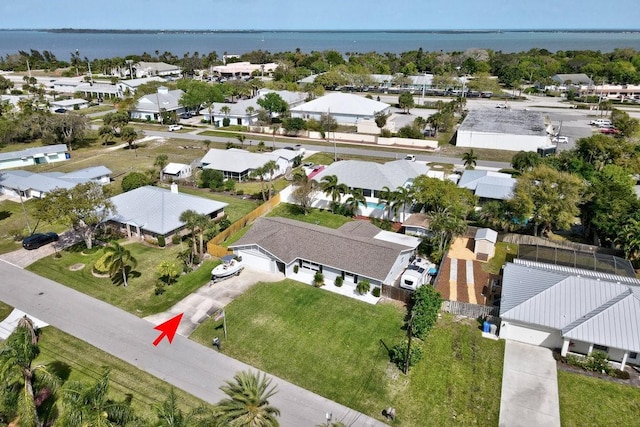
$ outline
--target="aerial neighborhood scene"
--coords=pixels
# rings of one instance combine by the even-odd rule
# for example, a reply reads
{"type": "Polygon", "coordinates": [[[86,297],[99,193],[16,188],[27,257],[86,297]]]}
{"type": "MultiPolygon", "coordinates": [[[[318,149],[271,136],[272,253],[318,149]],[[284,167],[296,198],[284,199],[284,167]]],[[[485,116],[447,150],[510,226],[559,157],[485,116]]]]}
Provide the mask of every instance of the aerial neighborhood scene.
{"type": "Polygon", "coordinates": [[[0,6],[0,82],[0,426],[316,427],[431,426],[631,426],[640,424],[640,32],[636,20],[640,6],[631,0],[614,0],[612,7],[629,12],[615,18],[593,12],[602,5],[586,0],[582,11],[565,4],[546,11],[535,2],[405,2],[392,10],[376,2],[328,0],[317,4],[235,2],[223,5],[197,0],[184,7],[165,1],[128,3],[118,0],[106,10],[70,0],[67,5],[25,0],[0,6]]]}

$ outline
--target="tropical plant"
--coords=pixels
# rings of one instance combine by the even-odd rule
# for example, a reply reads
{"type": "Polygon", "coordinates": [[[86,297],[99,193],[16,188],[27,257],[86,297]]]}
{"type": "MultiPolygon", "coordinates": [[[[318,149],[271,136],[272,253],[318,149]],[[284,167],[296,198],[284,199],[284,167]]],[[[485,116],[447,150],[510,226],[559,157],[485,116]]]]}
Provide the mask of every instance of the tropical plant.
{"type": "Polygon", "coordinates": [[[264,164],[263,168],[265,172],[265,173],[269,175],[269,181],[270,185],[269,194],[268,198],[270,199],[275,191],[275,189],[273,181],[274,173],[280,169],[275,161],[276,160],[271,160],[264,164]]]}
{"type": "Polygon", "coordinates": [[[385,186],[379,191],[378,203],[383,205],[383,212],[386,211],[387,213],[387,219],[389,220],[393,219],[391,217],[392,206],[394,202],[395,193],[387,186],[385,186]]]}
{"type": "Polygon", "coordinates": [[[401,186],[396,188],[395,192],[393,193],[393,197],[392,210],[397,213],[402,206],[402,216],[398,219],[404,221],[406,218],[406,212],[407,204],[413,203],[413,194],[411,189],[401,186]]]}
{"type": "Polygon", "coordinates": [[[363,194],[362,189],[353,189],[350,194],[348,198],[346,199],[345,204],[350,212],[351,216],[357,215],[360,206],[366,207],[366,200],[363,194]]]}
{"type": "Polygon", "coordinates": [[[158,420],[155,427],[187,427],[214,426],[218,425],[213,416],[212,408],[205,406],[199,406],[185,415],[178,406],[178,400],[174,388],[171,388],[170,392],[166,400],[154,406],[158,420]]]}
{"type": "Polygon", "coordinates": [[[330,196],[332,201],[331,208],[332,214],[334,211],[336,206],[340,200],[343,195],[348,192],[348,188],[345,184],[339,183],[338,179],[336,175],[327,175],[322,178],[320,185],[321,189],[325,195],[330,196]]]}
{"type": "Polygon", "coordinates": [[[229,397],[218,402],[214,411],[220,425],[231,426],[246,426],[275,427],[279,425],[276,417],[280,415],[280,411],[269,404],[269,400],[276,392],[276,386],[270,388],[271,380],[267,379],[266,375],[247,371],[242,371],[234,376],[234,381],[226,381],[226,385],[219,388],[229,397]]]}
{"type": "Polygon", "coordinates": [[[474,169],[477,163],[477,156],[472,148],[470,151],[464,153],[462,158],[465,169],[470,169],[470,170],[474,169]]]}
{"type": "Polygon", "coordinates": [[[320,287],[324,285],[324,275],[319,271],[317,271],[314,275],[313,283],[315,287],[320,287]]]}
{"type": "Polygon", "coordinates": [[[363,280],[359,280],[356,286],[356,292],[361,295],[363,295],[369,292],[370,288],[370,281],[365,279],[361,279],[363,280]]]}
{"type": "Polygon", "coordinates": [[[109,386],[110,372],[107,368],[92,385],[76,381],[70,382],[61,390],[61,413],[56,425],[63,427],[108,427],[123,426],[134,419],[134,414],[128,402],[115,402],[109,398],[109,386]]]}
{"type": "Polygon", "coordinates": [[[155,157],[154,166],[158,167],[160,171],[160,179],[162,182],[163,176],[163,170],[168,163],[168,156],[165,154],[161,154],[155,157]]]}
{"type": "Polygon", "coordinates": [[[189,259],[189,265],[193,267],[193,257],[198,253],[196,239],[196,230],[198,229],[199,215],[196,211],[189,209],[190,210],[183,211],[180,215],[179,220],[184,223],[187,228],[190,231],[192,240],[192,255],[189,259]]]}
{"type": "Polygon", "coordinates": [[[19,420],[19,425],[25,427],[39,427],[41,423],[37,409],[36,396],[46,396],[55,391],[59,381],[46,365],[41,364],[33,365],[34,360],[38,357],[40,351],[37,344],[38,336],[32,321],[25,316],[19,321],[15,330],[7,339],[0,350],[0,395],[4,401],[11,409],[10,417],[16,416],[19,420]]]}
{"type": "Polygon", "coordinates": [[[180,270],[175,262],[169,261],[162,261],[158,267],[158,273],[160,274],[160,278],[166,282],[166,284],[170,286],[175,278],[180,274],[180,270]]]}
{"type": "Polygon", "coordinates": [[[132,143],[138,138],[138,135],[134,128],[130,126],[126,126],[122,128],[121,133],[121,138],[126,142],[127,142],[129,149],[137,147],[132,143]]]}
{"type": "Polygon", "coordinates": [[[105,253],[109,255],[105,258],[105,262],[109,267],[109,273],[113,279],[117,273],[121,273],[124,287],[128,286],[127,277],[128,270],[134,269],[137,265],[137,260],[132,256],[131,252],[121,245],[116,242],[111,242],[111,244],[104,249],[105,253]]]}
{"type": "MultiPolygon", "coordinates": [[[[255,179],[259,179],[261,187],[261,192],[263,200],[263,201],[267,201],[267,195],[265,191],[265,187],[264,183],[265,179],[264,177],[267,172],[263,166],[255,168],[251,171],[250,176],[251,178],[255,179]]],[[[260,142],[264,145],[262,141],[260,142]]]]}

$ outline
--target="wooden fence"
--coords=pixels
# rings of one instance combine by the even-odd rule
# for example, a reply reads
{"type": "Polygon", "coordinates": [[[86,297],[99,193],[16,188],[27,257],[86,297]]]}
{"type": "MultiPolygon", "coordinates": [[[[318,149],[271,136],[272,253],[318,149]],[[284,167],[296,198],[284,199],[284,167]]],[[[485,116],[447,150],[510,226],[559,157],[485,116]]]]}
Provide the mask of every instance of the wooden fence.
{"type": "Polygon", "coordinates": [[[382,296],[391,299],[404,302],[404,303],[408,304],[411,302],[412,292],[401,288],[383,284],[382,287],[382,296]]]}
{"type": "Polygon", "coordinates": [[[231,253],[227,248],[220,244],[225,241],[231,236],[249,224],[253,222],[258,218],[266,214],[275,208],[281,202],[280,194],[275,194],[272,198],[262,204],[252,211],[242,217],[210,240],[207,244],[207,252],[213,256],[218,257],[231,253]]]}
{"type": "Polygon", "coordinates": [[[486,306],[455,301],[446,300],[442,302],[441,311],[476,319],[478,318],[495,317],[499,316],[499,309],[495,307],[486,306]]]}

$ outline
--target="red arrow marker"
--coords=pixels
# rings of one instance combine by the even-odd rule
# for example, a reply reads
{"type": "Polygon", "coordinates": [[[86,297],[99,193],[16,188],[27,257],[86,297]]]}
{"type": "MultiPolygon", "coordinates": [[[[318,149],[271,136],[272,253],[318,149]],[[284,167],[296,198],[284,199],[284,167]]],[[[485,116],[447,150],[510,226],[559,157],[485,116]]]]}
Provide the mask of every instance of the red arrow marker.
{"type": "Polygon", "coordinates": [[[170,344],[171,344],[181,320],[183,313],[182,313],[154,327],[154,329],[161,331],[161,334],[153,341],[153,345],[157,346],[160,342],[166,336],[170,344]]]}

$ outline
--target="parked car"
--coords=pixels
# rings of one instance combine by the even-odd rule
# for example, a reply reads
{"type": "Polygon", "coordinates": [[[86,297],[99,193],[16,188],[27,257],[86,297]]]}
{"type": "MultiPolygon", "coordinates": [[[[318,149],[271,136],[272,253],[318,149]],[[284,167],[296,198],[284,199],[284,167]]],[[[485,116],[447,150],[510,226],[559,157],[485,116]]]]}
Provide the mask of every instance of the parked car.
{"type": "Polygon", "coordinates": [[[37,249],[45,245],[59,240],[59,236],[53,232],[49,232],[47,233],[36,233],[29,236],[24,239],[22,243],[23,247],[28,250],[32,250],[37,249]]]}
{"type": "Polygon", "coordinates": [[[311,168],[315,165],[314,164],[313,162],[307,162],[303,164],[304,167],[311,168]]]}
{"type": "Polygon", "coordinates": [[[555,143],[567,143],[569,142],[568,137],[564,136],[556,136],[551,140],[555,143]]]}
{"type": "Polygon", "coordinates": [[[595,120],[591,120],[589,124],[593,126],[609,126],[612,124],[610,120],[606,119],[593,119],[595,120]]]}
{"type": "Polygon", "coordinates": [[[405,160],[414,161],[416,160],[416,156],[415,155],[411,155],[409,154],[404,157],[405,160]]]}
{"type": "Polygon", "coordinates": [[[508,109],[508,105],[505,103],[498,103],[496,106],[496,108],[503,109],[508,109]]]}
{"type": "Polygon", "coordinates": [[[619,131],[614,127],[602,127],[604,128],[600,128],[600,132],[604,134],[619,134],[619,131]]]}
{"type": "Polygon", "coordinates": [[[64,108],[59,108],[54,110],[55,113],[61,113],[59,114],[66,113],[67,110],[64,108]]]}
{"type": "Polygon", "coordinates": [[[168,130],[171,131],[178,131],[182,129],[184,127],[181,125],[175,124],[173,125],[169,125],[168,130]]]}

